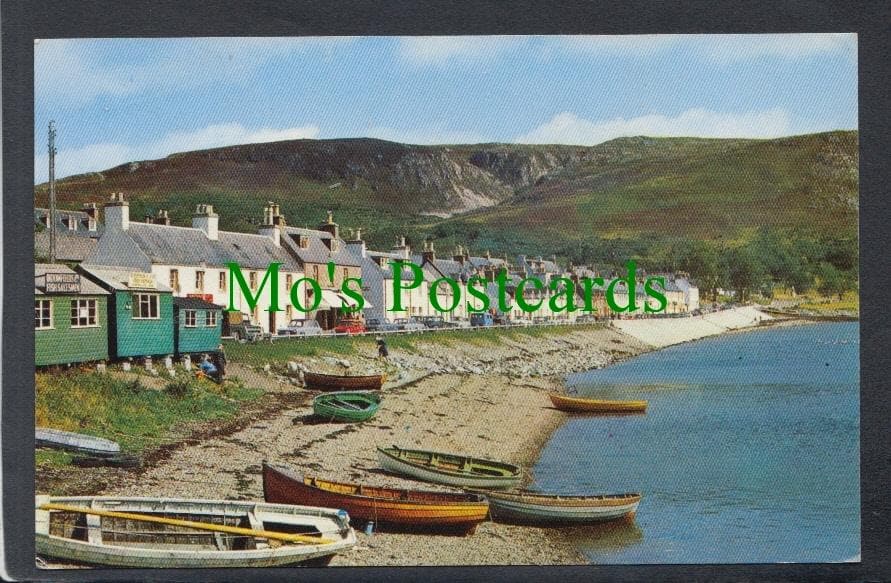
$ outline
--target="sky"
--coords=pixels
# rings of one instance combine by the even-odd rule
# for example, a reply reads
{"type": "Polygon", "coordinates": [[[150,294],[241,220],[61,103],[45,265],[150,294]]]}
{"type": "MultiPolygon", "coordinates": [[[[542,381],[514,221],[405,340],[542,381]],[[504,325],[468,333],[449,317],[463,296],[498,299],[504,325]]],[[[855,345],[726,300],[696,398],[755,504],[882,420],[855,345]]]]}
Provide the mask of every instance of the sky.
{"type": "Polygon", "coordinates": [[[47,180],[47,123],[56,120],[56,177],[105,169],[130,161],[160,158],[176,152],[238,144],[304,138],[372,137],[414,144],[443,144],[495,142],[594,145],[617,137],[634,135],[767,138],[857,127],[857,39],[855,34],[788,34],[776,35],[505,36],[116,39],[43,39],[35,41],[35,180],[47,180]]]}

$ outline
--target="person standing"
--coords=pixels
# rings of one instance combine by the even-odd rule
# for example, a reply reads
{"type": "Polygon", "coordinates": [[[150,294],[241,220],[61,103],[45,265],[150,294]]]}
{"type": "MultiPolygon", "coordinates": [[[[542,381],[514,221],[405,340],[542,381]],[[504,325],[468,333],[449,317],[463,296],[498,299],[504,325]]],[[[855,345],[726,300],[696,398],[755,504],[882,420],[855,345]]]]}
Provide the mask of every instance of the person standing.
{"type": "Polygon", "coordinates": [[[376,341],[378,348],[378,354],[381,359],[387,360],[389,355],[387,345],[385,341],[382,337],[377,337],[376,341]]]}

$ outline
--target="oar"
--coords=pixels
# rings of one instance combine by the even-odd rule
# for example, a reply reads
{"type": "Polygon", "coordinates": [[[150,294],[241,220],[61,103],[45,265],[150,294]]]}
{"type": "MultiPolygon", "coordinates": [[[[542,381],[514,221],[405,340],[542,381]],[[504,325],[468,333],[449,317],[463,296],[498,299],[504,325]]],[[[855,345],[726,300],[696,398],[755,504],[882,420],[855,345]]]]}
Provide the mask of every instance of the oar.
{"type": "Polygon", "coordinates": [[[47,503],[38,507],[43,510],[55,510],[82,513],[114,518],[119,518],[191,528],[202,530],[249,536],[287,542],[314,544],[329,544],[337,541],[329,539],[306,536],[302,535],[263,530],[257,530],[246,528],[169,518],[133,513],[103,510],[57,503],[47,503]]]}
{"type": "Polygon", "coordinates": [[[337,404],[342,407],[351,409],[356,410],[363,410],[363,407],[353,404],[349,402],[338,399],[333,399],[332,402],[337,404]]]}

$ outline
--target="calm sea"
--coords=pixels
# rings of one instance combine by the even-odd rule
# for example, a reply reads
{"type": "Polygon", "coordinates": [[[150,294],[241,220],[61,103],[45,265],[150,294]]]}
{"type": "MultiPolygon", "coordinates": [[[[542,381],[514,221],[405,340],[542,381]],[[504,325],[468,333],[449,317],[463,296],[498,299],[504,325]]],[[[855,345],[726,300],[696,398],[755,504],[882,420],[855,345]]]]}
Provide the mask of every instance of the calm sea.
{"type": "Polygon", "coordinates": [[[536,464],[534,487],[544,492],[583,493],[641,491],[644,495],[635,523],[567,530],[581,551],[594,563],[811,562],[858,560],[860,549],[859,440],[859,323],[829,323],[763,330],[708,339],[651,353],[606,369],[571,376],[566,383],[583,395],[649,400],[647,414],[621,417],[573,417],[555,433],[536,464]]]}

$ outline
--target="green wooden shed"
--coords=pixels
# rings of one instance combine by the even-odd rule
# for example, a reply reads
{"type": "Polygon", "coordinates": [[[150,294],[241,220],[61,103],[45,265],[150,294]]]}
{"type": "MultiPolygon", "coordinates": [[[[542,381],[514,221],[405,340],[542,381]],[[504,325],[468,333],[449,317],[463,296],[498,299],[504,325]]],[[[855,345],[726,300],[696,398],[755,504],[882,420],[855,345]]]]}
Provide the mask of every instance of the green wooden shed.
{"type": "Polygon", "coordinates": [[[175,326],[174,331],[174,341],[177,355],[200,353],[217,353],[221,340],[222,316],[223,307],[197,297],[174,297],[173,301],[175,326]]]}
{"type": "Polygon", "coordinates": [[[112,359],[149,356],[165,356],[174,354],[172,290],[156,281],[151,273],[112,267],[101,267],[80,265],[76,268],[88,278],[111,293],[109,297],[109,352],[112,359]]]}
{"type": "Polygon", "coordinates": [[[45,366],[107,360],[109,356],[107,311],[109,292],[64,265],[56,264],[35,264],[35,366],[45,366]]]}

